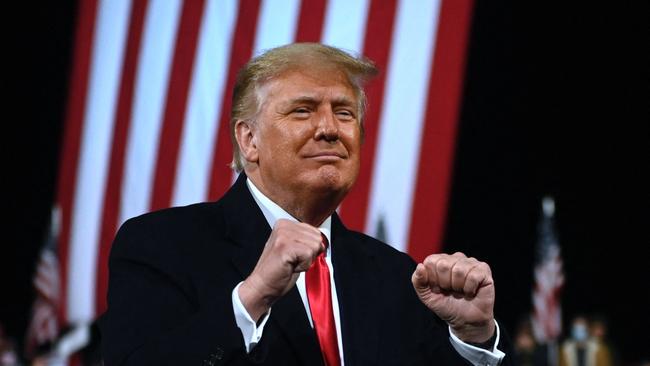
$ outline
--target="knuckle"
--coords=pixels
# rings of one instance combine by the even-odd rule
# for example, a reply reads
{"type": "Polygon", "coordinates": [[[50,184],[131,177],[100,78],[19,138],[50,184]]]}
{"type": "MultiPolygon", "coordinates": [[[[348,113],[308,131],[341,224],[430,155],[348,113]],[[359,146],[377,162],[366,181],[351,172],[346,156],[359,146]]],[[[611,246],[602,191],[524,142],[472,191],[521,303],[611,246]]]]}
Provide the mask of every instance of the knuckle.
{"type": "Polygon", "coordinates": [[[429,266],[435,265],[436,262],[438,258],[437,255],[429,255],[424,259],[423,264],[429,266]]]}
{"type": "Polygon", "coordinates": [[[466,268],[463,266],[461,265],[457,265],[452,268],[452,276],[457,279],[461,279],[465,277],[466,272],[466,268]]]}
{"type": "Polygon", "coordinates": [[[480,270],[488,274],[491,274],[491,270],[489,265],[487,263],[483,262],[479,262],[479,266],[480,270]]]}
{"type": "Polygon", "coordinates": [[[475,271],[472,271],[467,277],[467,281],[473,283],[478,283],[482,280],[483,276],[479,273],[475,271]]]}
{"type": "Polygon", "coordinates": [[[284,240],[284,238],[280,236],[278,237],[276,237],[276,239],[274,243],[274,245],[278,250],[283,251],[286,249],[287,245],[287,240],[284,240]]]}
{"type": "Polygon", "coordinates": [[[425,269],[433,268],[432,267],[433,262],[428,258],[426,258],[422,261],[422,265],[426,268],[425,269]]]}
{"type": "Polygon", "coordinates": [[[439,271],[447,272],[451,270],[452,263],[449,259],[445,258],[440,258],[437,263],[437,267],[439,271]]]}
{"type": "Polygon", "coordinates": [[[292,237],[289,232],[283,231],[279,231],[277,237],[278,241],[285,243],[291,240],[292,238],[292,237]]]}

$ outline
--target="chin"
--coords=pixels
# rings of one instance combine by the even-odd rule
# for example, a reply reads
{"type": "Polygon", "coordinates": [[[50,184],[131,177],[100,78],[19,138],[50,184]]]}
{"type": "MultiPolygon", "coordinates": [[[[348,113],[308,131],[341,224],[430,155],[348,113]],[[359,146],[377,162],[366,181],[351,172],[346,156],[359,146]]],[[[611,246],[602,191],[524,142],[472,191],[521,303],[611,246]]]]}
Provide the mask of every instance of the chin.
{"type": "Polygon", "coordinates": [[[327,193],[346,194],[352,186],[353,179],[349,175],[342,172],[337,168],[333,166],[324,166],[319,168],[318,172],[315,176],[310,185],[315,189],[327,193]]]}

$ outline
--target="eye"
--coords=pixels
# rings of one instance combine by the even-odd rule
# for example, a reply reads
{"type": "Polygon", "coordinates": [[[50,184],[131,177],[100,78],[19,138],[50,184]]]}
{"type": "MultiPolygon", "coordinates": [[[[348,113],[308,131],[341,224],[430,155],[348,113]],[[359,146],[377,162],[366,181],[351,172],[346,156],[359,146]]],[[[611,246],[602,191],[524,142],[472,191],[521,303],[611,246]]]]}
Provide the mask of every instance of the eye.
{"type": "Polygon", "coordinates": [[[298,107],[294,109],[293,109],[291,113],[293,115],[300,118],[301,117],[305,118],[308,117],[311,112],[311,111],[309,108],[305,107],[298,107]]]}
{"type": "Polygon", "coordinates": [[[335,112],[339,119],[344,120],[351,120],[355,118],[354,113],[350,110],[344,109],[340,109],[342,110],[338,110],[335,112]]]}

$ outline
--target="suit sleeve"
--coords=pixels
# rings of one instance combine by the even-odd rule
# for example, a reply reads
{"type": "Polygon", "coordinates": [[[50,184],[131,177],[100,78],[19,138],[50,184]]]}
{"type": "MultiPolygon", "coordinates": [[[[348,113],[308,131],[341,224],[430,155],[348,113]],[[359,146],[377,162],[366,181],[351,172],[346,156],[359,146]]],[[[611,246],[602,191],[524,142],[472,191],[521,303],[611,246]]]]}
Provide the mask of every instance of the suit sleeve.
{"type": "Polygon", "coordinates": [[[122,226],[114,241],[109,262],[109,277],[108,310],[99,321],[102,334],[102,351],[105,365],[197,365],[248,364],[254,362],[257,355],[253,352],[248,356],[244,351],[241,333],[235,322],[230,296],[223,296],[224,291],[215,291],[214,296],[199,302],[192,286],[183,273],[175,270],[174,264],[167,263],[163,258],[168,258],[175,253],[166,253],[168,246],[158,245],[161,238],[152,238],[152,233],[130,221],[122,226]]]}

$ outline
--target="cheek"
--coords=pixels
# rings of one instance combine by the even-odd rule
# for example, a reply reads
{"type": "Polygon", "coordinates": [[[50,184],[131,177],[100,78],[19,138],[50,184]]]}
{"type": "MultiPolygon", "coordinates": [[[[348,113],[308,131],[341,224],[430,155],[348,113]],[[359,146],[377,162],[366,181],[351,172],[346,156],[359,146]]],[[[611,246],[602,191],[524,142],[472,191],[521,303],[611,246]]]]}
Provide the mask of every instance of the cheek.
{"type": "Polygon", "coordinates": [[[351,158],[359,159],[359,153],[361,145],[360,132],[358,125],[347,127],[344,129],[342,129],[341,135],[341,139],[349,153],[351,158]]]}
{"type": "Polygon", "coordinates": [[[269,137],[265,141],[265,151],[268,155],[268,156],[273,158],[275,163],[286,164],[290,164],[297,156],[305,140],[300,132],[293,128],[286,126],[279,126],[275,128],[265,137],[269,137]]]}

